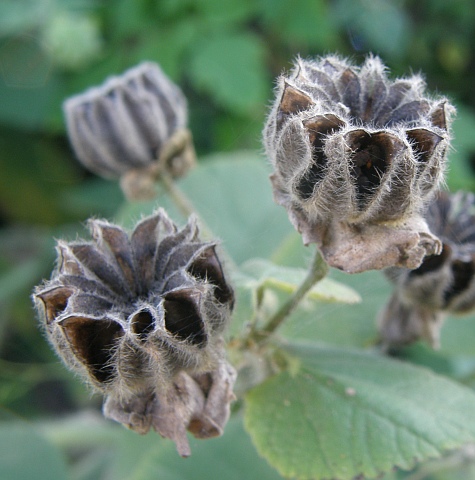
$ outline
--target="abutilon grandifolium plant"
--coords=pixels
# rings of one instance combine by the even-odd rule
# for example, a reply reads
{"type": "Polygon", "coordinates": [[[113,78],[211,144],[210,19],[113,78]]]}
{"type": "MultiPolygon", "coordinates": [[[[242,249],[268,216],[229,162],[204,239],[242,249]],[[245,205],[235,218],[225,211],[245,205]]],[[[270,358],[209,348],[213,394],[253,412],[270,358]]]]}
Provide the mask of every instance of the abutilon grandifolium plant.
{"type": "Polygon", "coordinates": [[[140,433],[146,433],[150,428],[175,441],[179,453],[184,457],[190,454],[186,429],[201,439],[221,435],[228,418],[236,370],[225,360],[223,332],[229,320],[234,302],[234,293],[226,278],[216,251],[216,242],[201,242],[196,221],[192,218],[180,231],[161,208],[155,214],[140,221],[130,235],[119,226],[100,220],[92,220],[88,223],[94,240],[59,241],[57,247],[57,266],[50,280],[35,290],[34,299],[45,332],[52,345],[65,364],[105,396],[104,415],[140,433]]]}
{"type": "MultiPolygon", "coordinates": [[[[232,462],[226,465],[222,448],[200,449],[200,466],[218,461],[226,468],[251,469],[250,479],[259,453],[285,478],[304,480],[376,478],[397,468],[411,470],[418,463],[475,441],[475,396],[471,390],[429,370],[385,357],[381,348],[357,349],[378,342],[376,328],[367,336],[333,313],[327,318],[320,302],[357,303],[363,298],[372,305],[375,273],[362,276],[364,296],[327,275],[330,266],[351,273],[382,269],[395,283],[393,296],[379,317],[381,343],[390,348],[422,338],[436,344],[444,314],[465,312],[475,307],[475,196],[466,193],[442,194],[454,109],[445,97],[428,95],[421,75],[391,79],[380,59],[371,55],[359,66],[334,55],[307,60],[298,57],[290,74],[281,76],[263,134],[265,148],[272,167],[271,182],[275,202],[283,206],[305,244],[317,244],[307,269],[293,266],[296,235],[283,213],[282,226],[270,212],[281,208],[274,204],[262,158],[222,157],[200,162],[184,183],[178,179],[195,161],[184,95],[155,64],[147,62],[63,102],[68,134],[77,159],[97,174],[120,181],[128,200],[154,196],[189,221],[180,229],[162,208],[152,202],[121,206],[118,217],[125,219],[140,208],[142,219],[130,230],[106,220],[92,219],[87,222],[92,238],[57,242],[57,262],[50,279],[36,288],[32,296],[45,335],[62,362],[104,398],[102,414],[138,433],[153,431],[174,441],[181,457],[191,455],[188,434],[204,439],[222,435],[236,392],[239,397],[227,440],[232,462]],[[238,263],[245,244],[263,256],[238,263]],[[186,195],[187,189],[205,217],[213,217],[214,235],[186,195]],[[239,429],[241,420],[250,438],[239,429]],[[251,439],[255,449],[245,447],[251,439]]],[[[166,447],[155,458],[144,452],[135,468],[145,480],[157,477],[166,447]]],[[[113,436],[124,435],[123,429],[115,428],[113,436]]],[[[148,450],[155,452],[155,435],[148,450]]]]}
{"type": "Polygon", "coordinates": [[[179,87],[166,76],[158,65],[152,62],[144,62],[120,75],[109,78],[100,86],[91,88],[84,92],[68,98],[63,105],[69,137],[75,153],[82,164],[97,174],[110,179],[120,179],[124,193],[131,199],[153,198],[156,193],[154,189],[154,181],[164,175],[168,175],[174,178],[184,175],[195,163],[195,154],[191,134],[187,127],[188,116],[186,99],[179,87]]]}
{"type": "Polygon", "coordinates": [[[379,58],[371,56],[359,67],[335,56],[328,56],[312,60],[297,59],[291,74],[279,77],[274,104],[269,114],[264,132],[265,149],[274,169],[271,178],[275,201],[287,209],[291,222],[302,235],[305,244],[316,243],[329,265],[351,273],[394,266],[417,268],[426,256],[441,253],[441,242],[429,229],[421,214],[424,207],[442,183],[450,137],[450,124],[453,108],[445,97],[433,98],[425,95],[425,83],[419,75],[390,81],[384,66],[379,58]]]}
{"type": "Polygon", "coordinates": [[[388,347],[404,345],[422,339],[434,346],[438,346],[441,326],[447,314],[461,314],[469,312],[475,308],[475,196],[471,193],[460,191],[452,195],[444,191],[439,193],[429,207],[425,217],[430,230],[441,239],[443,245],[441,254],[426,257],[420,267],[412,270],[397,268],[390,268],[385,273],[395,284],[394,292],[379,317],[379,327],[382,342],[388,347]]]}

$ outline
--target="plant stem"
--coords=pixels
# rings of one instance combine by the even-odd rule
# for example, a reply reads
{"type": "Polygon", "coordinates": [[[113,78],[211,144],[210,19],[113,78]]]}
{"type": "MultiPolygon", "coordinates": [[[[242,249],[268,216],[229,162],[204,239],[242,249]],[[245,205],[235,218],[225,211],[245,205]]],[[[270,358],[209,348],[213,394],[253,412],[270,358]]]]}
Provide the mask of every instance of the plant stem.
{"type": "Polygon", "coordinates": [[[256,332],[261,341],[271,336],[271,334],[277,330],[288,316],[292,313],[312,287],[319,281],[325,277],[328,271],[328,267],[318,249],[316,249],[312,263],[306,278],[292,295],[268,321],[262,329],[256,332]]]}
{"type": "Polygon", "coordinates": [[[174,181],[169,174],[165,170],[160,170],[159,180],[170,197],[180,212],[186,217],[188,217],[193,214],[198,215],[192,203],[186,196],[176,185],[174,181]]]}

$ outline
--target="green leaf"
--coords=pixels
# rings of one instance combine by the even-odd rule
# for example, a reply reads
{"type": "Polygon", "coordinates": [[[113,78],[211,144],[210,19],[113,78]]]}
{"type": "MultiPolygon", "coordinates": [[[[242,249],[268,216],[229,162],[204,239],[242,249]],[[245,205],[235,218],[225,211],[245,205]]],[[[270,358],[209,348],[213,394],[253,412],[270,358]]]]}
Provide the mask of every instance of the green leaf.
{"type": "Polygon", "coordinates": [[[50,443],[32,427],[25,423],[9,421],[0,424],[0,478],[4,479],[27,480],[63,480],[68,478],[65,460],[59,450],[50,443]]]}
{"type": "Polygon", "coordinates": [[[281,329],[281,334],[288,338],[300,340],[314,340],[336,346],[365,347],[374,344],[377,338],[376,318],[384,303],[389,297],[391,288],[388,281],[381,272],[371,271],[355,275],[346,274],[335,270],[331,270],[329,276],[358,292],[362,299],[361,303],[355,304],[349,309],[347,305],[335,303],[319,303],[318,307],[311,310],[305,309],[299,309],[285,322],[281,329]]]}
{"type": "Polygon", "coordinates": [[[475,112],[467,107],[458,106],[457,113],[453,126],[454,136],[456,140],[456,149],[451,153],[449,167],[447,174],[447,181],[451,190],[456,190],[460,189],[473,190],[475,186],[473,167],[471,164],[471,159],[475,150],[475,140],[473,134],[475,126],[475,112]]]}
{"type": "Polygon", "coordinates": [[[256,5],[253,0],[204,0],[206,1],[197,2],[196,7],[201,10],[207,22],[211,22],[215,24],[226,23],[231,25],[239,22],[243,22],[255,15],[256,5]]]}
{"type": "Polygon", "coordinates": [[[47,19],[52,11],[52,4],[48,2],[39,2],[36,0],[2,0],[0,7],[0,36],[13,35],[29,29],[33,29],[47,19]]]}
{"type": "MultiPolygon", "coordinates": [[[[265,160],[254,152],[241,151],[230,154],[216,154],[200,159],[199,166],[177,184],[191,201],[200,216],[210,228],[216,238],[220,239],[223,247],[238,265],[251,257],[268,258],[293,229],[284,210],[273,202],[271,187],[268,177],[269,171],[265,160]]],[[[174,220],[178,222],[180,218],[169,199],[161,198],[159,204],[167,209],[174,220]]],[[[153,202],[141,205],[153,210],[153,202]]],[[[139,217],[140,203],[133,214],[139,217]]],[[[156,207],[159,202],[154,202],[156,207]]]]}
{"type": "Polygon", "coordinates": [[[250,33],[232,34],[226,34],[212,35],[195,44],[192,52],[189,71],[196,85],[216,99],[219,104],[237,112],[246,113],[257,110],[261,112],[271,86],[265,68],[264,47],[259,38],[250,33]]]}
{"type": "Polygon", "coordinates": [[[141,437],[130,431],[117,432],[122,436],[122,442],[108,477],[118,480],[184,480],[188,479],[205,480],[212,478],[231,480],[252,479],[257,478],[261,480],[276,480],[281,478],[257,453],[248,436],[243,429],[241,417],[234,417],[229,422],[222,437],[205,441],[190,438],[190,442],[192,453],[191,457],[185,460],[178,456],[171,441],[160,439],[157,434],[151,433],[145,437],[141,437]]]}
{"type": "MultiPolygon", "coordinates": [[[[274,288],[290,294],[294,292],[303,281],[308,272],[304,269],[279,266],[263,259],[253,259],[248,261],[241,267],[240,272],[245,275],[240,279],[244,285],[251,289],[256,289],[262,287],[274,288]]],[[[308,293],[306,298],[317,301],[337,302],[353,304],[358,303],[361,299],[359,295],[352,289],[336,281],[329,278],[324,278],[313,287],[308,293]]]]}
{"type": "Polygon", "coordinates": [[[404,51],[410,37],[410,25],[407,13],[396,2],[383,0],[374,0],[370,2],[359,0],[339,0],[334,3],[333,17],[338,20],[350,30],[354,44],[357,49],[363,46],[364,50],[373,48],[375,53],[381,53],[395,57],[399,55],[404,51]]]}
{"type": "Polygon", "coordinates": [[[420,367],[362,352],[301,345],[294,345],[288,349],[301,362],[298,373],[282,372],[250,391],[246,398],[245,424],[259,452],[285,476],[303,479],[351,479],[358,475],[372,478],[396,466],[405,469],[413,467],[416,462],[439,456],[446,450],[457,448],[475,440],[475,396],[472,391],[420,367]]]}
{"type": "Polygon", "coordinates": [[[327,2],[320,0],[295,0],[291,2],[284,0],[259,0],[262,17],[268,27],[277,32],[281,37],[289,39],[293,42],[300,42],[301,44],[326,48],[327,49],[334,43],[336,35],[336,30],[332,15],[328,15],[328,7],[327,2]]]}

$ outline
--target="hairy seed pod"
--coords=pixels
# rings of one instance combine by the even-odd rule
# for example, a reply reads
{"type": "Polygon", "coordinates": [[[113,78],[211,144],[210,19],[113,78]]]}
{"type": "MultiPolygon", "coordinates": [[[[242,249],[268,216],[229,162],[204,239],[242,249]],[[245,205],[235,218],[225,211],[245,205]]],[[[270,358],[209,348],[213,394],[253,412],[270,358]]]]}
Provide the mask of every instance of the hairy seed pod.
{"type": "Polygon", "coordinates": [[[37,288],[33,296],[46,335],[64,363],[107,397],[104,408],[104,414],[141,433],[147,432],[150,427],[175,441],[180,454],[189,455],[186,429],[201,437],[220,435],[228,417],[235,371],[225,360],[222,334],[233,308],[234,293],[225,276],[213,242],[201,242],[196,221],[192,218],[182,230],[178,229],[161,208],[157,213],[139,222],[130,236],[119,226],[100,220],[90,220],[89,225],[94,241],[57,242],[57,266],[50,281],[37,288]]]}
{"type": "Polygon", "coordinates": [[[444,97],[434,100],[424,96],[425,84],[419,76],[390,81],[383,65],[378,57],[368,57],[360,68],[333,55],[313,60],[298,59],[290,75],[280,77],[274,105],[268,117],[264,132],[265,148],[274,168],[271,178],[275,200],[287,209],[291,222],[302,235],[305,244],[316,242],[329,265],[351,273],[394,266],[418,268],[425,255],[440,253],[441,243],[430,232],[420,213],[442,181],[449,138],[450,116],[454,109],[444,97]]]}
{"type": "Polygon", "coordinates": [[[165,75],[157,64],[145,62],[116,77],[109,78],[102,86],[91,88],[85,92],[69,98],[63,104],[69,137],[74,150],[79,160],[90,170],[106,178],[120,179],[125,192],[129,197],[140,198],[152,195],[154,178],[163,170],[174,177],[183,176],[195,162],[195,154],[190,132],[187,128],[187,109],[186,100],[180,89],[165,75]]]}
{"type": "Polygon", "coordinates": [[[385,273],[395,284],[395,289],[391,298],[380,315],[379,322],[382,341],[387,345],[401,345],[420,339],[426,340],[434,346],[438,345],[440,328],[447,313],[462,314],[475,309],[475,197],[472,193],[460,192],[451,195],[441,191],[428,209],[426,217],[429,228],[444,242],[441,254],[426,257],[419,268],[412,270],[396,268],[388,269],[385,273]]]}

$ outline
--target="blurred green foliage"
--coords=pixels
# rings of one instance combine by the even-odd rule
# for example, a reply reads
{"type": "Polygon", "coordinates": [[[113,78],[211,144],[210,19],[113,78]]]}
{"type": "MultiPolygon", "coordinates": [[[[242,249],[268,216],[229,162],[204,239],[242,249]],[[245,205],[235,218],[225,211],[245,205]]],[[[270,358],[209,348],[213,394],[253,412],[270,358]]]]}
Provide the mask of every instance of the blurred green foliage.
{"type": "MultiPolygon", "coordinates": [[[[58,364],[36,325],[29,296],[34,285],[48,277],[54,261],[53,238],[83,236],[82,223],[90,216],[126,218],[129,213],[138,217],[145,205],[125,206],[118,185],[92,176],[77,163],[65,137],[61,105],[65,98],[145,60],[156,61],[184,91],[189,101],[190,123],[201,163],[210,165],[182,183],[205,219],[226,244],[237,263],[258,255],[289,266],[303,266],[308,256],[281,209],[272,206],[270,188],[260,184],[266,175],[264,159],[261,169],[250,168],[243,157],[232,183],[226,184],[227,166],[204,158],[208,153],[261,149],[260,136],[275,77],[288,68],[296,54],[305,57],[334,52],[360,60],[370,51],[381,56],[394,75],[399,76],[415,71],[423,71],[430,90],[448,95],[458,107],[448,179],[449,188],[475,190],[475,7],[473,0],[142,0],[0,0],[0,407],[31,422],[84,408],[99,409],[99,403],[58,364]]],[[[326,305],[319,310],[317,323],[313,312],[303,311],[284,327],[287,334],[296,338],[313,338],[340,346],[372,344],[375,334],[374,318],[389,289],[376,273],[342,280],[353,285],[363,297],[362,306],[326,305]]],[[[432,352],[418,345],[404,353],[408,359],[475,386],[474,320],[449,321],[443,332],[441,352],[432,352]]],[[[53,478],[64,478],[67,461],[55,445],[75,444],[43,432],[28,433],[29,423],[6,422],[0,431],[1,443],[25,444],[25,451],[43,455],[53,478]]],[[[69,478],[81,479],[112,478],[106,447],[99,456],[81,445],[70,454],[75,466],[69,478]]],[[[267,478],[277,477],[249,451],[248,440],[240,426],[231,425],[228,445],[236,447],[267,478]]],[[[150,455],[145,471],[160,464],[164,470],[178,467],[150,455]]],[[[111,462],[126,449],[121,442],[123,433],[109,450],[111,462]]],[[[446,477],[429,469],[426,479],[459,478],[452,472],[446,477]]],[[[137,470],[132,478],[154,478],[137,470]]],[[[221,155],[222,159],[240,163],[239,157],[221,155]]],[[[21,479],[35,478],[26,468],[21,479]]],[[[387,479],[404,478],[392,473],[387,479]]],[[[203,466],[203,479],[210,472],[203,466]]],[[[13,456],[14,447],[4,453],[13,456]]]]}

